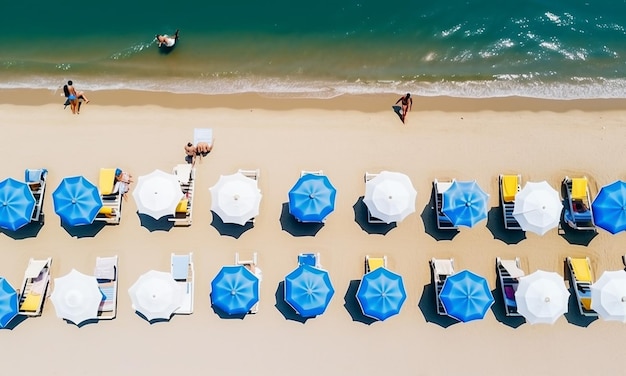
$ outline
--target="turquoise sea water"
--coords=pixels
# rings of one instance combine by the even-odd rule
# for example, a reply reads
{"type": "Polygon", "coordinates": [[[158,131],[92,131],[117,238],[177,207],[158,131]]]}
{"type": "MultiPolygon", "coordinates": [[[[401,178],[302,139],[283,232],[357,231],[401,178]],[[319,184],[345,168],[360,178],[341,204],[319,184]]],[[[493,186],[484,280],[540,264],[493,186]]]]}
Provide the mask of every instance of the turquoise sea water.
{"type": "Polygon", "coordinates": [[[229,2],[117,0],[71,3],[35,0],[28,2],[6,2],[0,15],[0,31],[4,38],[0,55],[0,88],[33,87],[54,90],[71,78],[84,90],[114,89],[119,88],[199,93],[263,92],[274,95],[331,97],[344,93],[395,93],[409,91],[416,94],[479,97],[517,95],[554,98],[626,98],[626,0],[570,0],[450,1],[434,2],[411,0],[391,3],[378,0],[301,2],[244,0],[229,2]],[[156,33],[172,33],[178,28],[182,38],[170,54],[161,54],[153,41],[156,33]]]}

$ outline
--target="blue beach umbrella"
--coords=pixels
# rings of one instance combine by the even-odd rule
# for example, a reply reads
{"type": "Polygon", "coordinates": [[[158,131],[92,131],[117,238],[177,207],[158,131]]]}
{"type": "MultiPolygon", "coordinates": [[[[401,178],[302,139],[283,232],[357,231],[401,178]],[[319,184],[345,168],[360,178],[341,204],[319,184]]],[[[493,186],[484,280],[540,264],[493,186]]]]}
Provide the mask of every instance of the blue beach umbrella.
{"type": "Polygon", "coordinates": [[[323,314],[334,294],[334,290],[328,272],[308,265],[301,265],[285,277],[284,296],[285,301],[302,317],[313,317],[323,314]]]}
{"type": "Polygon", "coordinates": [[[0,182],[0,227],[8,230],[15,231],[27,224],[30,223],[36,202],[34,197],[28,185],[24,183],[11,178],[8,178],[0,182]]]}
{"type": "Polygon", "coordinates": [[[327,177],[322,175],[310,174],[306,174],[300,178],[289,192],[289,212],[302,222],[322,222],[330,213],[334,211],[335,204],[336,190],[327,177]]]}
{"type": "Polygon", "coordinates": [[[612,183],[601,188],[598,194],[592,203],[592,210],[595,224],[613,234],[626,230],[626,183],[620,180],[612,183]]]}
{"type": "Polygon", "coordinates": [[[65,177],[53,193],[53,202],[55,211],[67,225],[74,226],[91,224],[97,215],[103,204],[97,187],[82,176],[65,177]]]}
{"type": "Polygon", "coordinates": [[[16,291],[9,283],[5,278],[0,277],[0,328],[5,328],[8,324],[18,313],[18,295],[16,291]]]}
{"type": "Polygon", "coordinates": [[[244,314],[248,312],[259,300],[259,278],[243,266],[239,265],[237,266],[224,266],[212,281],[211,286],[212,290],[210,296],[213,305],[229,315],[244,314]]]}
{"type": "Polygon", "coordinates": [[[460,321],[465,322],[476,320],[483,319],[487,311],[495,301],[485,278],[465,270],[448,277],[445,281],[440,294],[440,298],[447,314],[452,317],[460,321]]]}
{"type": "Polygon", "coordinates": [[[487,212],[489,195],[482,190],[476,181],[468,181],[462,182],[458,181],[454,181],[448,190],[443,193],[443,202],[442,211],[450,220],[454,226],[463,226],[472,227],[477,223],[487,218],[487,212]]]}
{"type": "Polygon", "coordinates": [[[406,292],[401,276],[383,267],[381,267],[364,275],[359,285],[356,295],[358,301],[364,315],[378,320],[383,321],[392,316],[398,314],[406,298],[406,292]]]}

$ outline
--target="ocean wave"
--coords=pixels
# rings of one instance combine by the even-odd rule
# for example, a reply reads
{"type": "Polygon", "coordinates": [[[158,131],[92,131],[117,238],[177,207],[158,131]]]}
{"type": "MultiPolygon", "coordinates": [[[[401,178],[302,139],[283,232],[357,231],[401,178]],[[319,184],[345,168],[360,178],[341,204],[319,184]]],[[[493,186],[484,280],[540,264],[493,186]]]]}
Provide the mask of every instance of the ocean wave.
{"type": "Polygon", "coordinates": [[[81,90],[93,91],[116,90],[129,90],[213,95],[247,93],[257,93],[268,96],[311,98],[331,98],[346,94],[394,94],[408,92],[423,96],[445,96],[469,98],[486,98],[516,96],[551,99],[575,99],[626,98],[626,79],[610,79],[579,77],[572,78],[565,82],[543,80],[536,75],[530,74],[519,75],[509,74],[496,76],[492,79],[478,80],[430,80],[418,77],[408,80],[385,80],[369,81],[363,80],[345,81],[299,80],[277,78],[205,77],[197,79],[168,78],[162,79],[132,79],[124,80],[108,78],[76,77],[32,77],[27,80],[17,80],[3,79],[0,83],[0,89],[44,89],[59,93],[63,82],[72,79],[79,84],[81,90]]]}

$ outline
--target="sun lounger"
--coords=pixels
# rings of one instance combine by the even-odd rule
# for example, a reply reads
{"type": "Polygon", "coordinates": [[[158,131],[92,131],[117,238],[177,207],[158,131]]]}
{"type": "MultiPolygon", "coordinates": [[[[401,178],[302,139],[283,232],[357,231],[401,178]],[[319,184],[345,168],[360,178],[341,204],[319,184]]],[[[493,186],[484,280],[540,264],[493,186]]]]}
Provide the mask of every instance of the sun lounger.
{"type": "Polygon", "coordinates": [[[519,257],[512,260],[502,260],[499,256],[496,259],[496,270],[500,285],[504,302],[505,314],[508,316],[520,316],[517,310],[517,304],[515,298],[515,293],[517,289],[519,281],[518,278],[524,276],[525,272],[521,269],[519,257]]]}
{"type": "Polygon", "coordinates": [[[591,309],[591,290],[590,288],[594,281],[593,280],[590,261],[588,257],[584,258],[577,258],[567,257],[566,262],[567,263],[570,275],[570,287],[574,290],[579,309],[581,315],[588,316],[597,316],[597,313],[591,309]]]}
{"type": "Polygon", "coordinates": [[[302,177],[308,174],[311,174],[320,176],[324,175],[323,170],[312,171],[302,170],[300,176],[302,177]]]}
{"type": "Polygon", "coordinates": [[[576,178],[571,178],[566,176],[562,182],[563,190],[565,197],[566,205],[564,213],[564,220],[572,229],[581,230],[596,231],[595,223],[594,225],[590,194],[588,188],[588,182],[586,177],[576,178]]]}
{"type": "Polygon", "coordinates": [[[36,201],[35,207],[33,213],[31,217],[31,222],[40,222],[42,225],[44,221],[43,204],[43,200],[45,193],[47,173],[47,169],[25,169],[25,181],[29,186],[32,193],[36,201]]]}
{"type": "MultiPolygon", "coordinates": [[[[372,215],[369,209],[367,209],[367,219],[368,223],[375,224],[386,224],[386,222],[385,222],[380,219],[373,216],[372,215]]],[[[377,176],[378,176],[378,174],[374,174],[372,173],[366,172],[364,178],[364,179],[366,183],[377,176]]]]}
{"type": "Polygon", "coordinates": [[[448,181],[438,181],[436,178],[433,183],[434,194],[435,198],[435,205],[437,225],[438,229],[458,229],[458,227],[454,226],[450,219],[442,212],[443,202],[443,193],[448,190],[451,186],[455,179],[448,181]]]}
{"type": "Polygon", "coordinates": [[[24,275],[24,279],[20,295],[19,306],[19,314],[27,316],[41,316],[43,306],[50,280],[50,271],[52,258],[37,260],[31,258],[24,275]]]}
{"type": "Polygon", "coordinates": [[[387,268],[387,257],[386,255],[382,257],[371,257],[367,254],[365,257],[365,273],[368,273],[382,267],[387,268]]]}
{"type": "Polygon", "coordinates": [[[260,297],[260,291],[262,279],[262,273],[261,269],[257,265],[257,253],[254,251],[252,260],[240,260],[239,253],[235,253],[235,265],[242,265],[246,267],[255,274],[255,275],[259,280],[259,301],[250,309],[249,313],[253,314],[257,313],[259,309],[260,297]]]}
{"type": "MultiPolygon", "coordinates": [[[[256,181],[260,178],[260,170],[258,169],[253,170],[239,169],[238,172],[247,177],[256,181]]],[[[255,221],[255,216],[247,221],[247,223],[254,223],[255,221]]]]}
{"type": "Polygon", "coordinates": [[[178,314],[189,314],[193,313],[194,301],[194,267],[192,259],[193,253],[190,253],[186,255],[177,255],[173,253],[171,255],[171,274],[175,281],[180,285],[184,292],[184,297],[183,304],[173,313],[178,314]]]}
{"type": "Polygon", "coordinates": [[[94,221],[104,222],[107,224],[119,224],[121,219],[122,191],[121,193],[119,188],[116,192],[114,192],[115,180],[115,176],[116,169],[112,168],[101,168],[100,171],[98,184],[98,188],[103,204],[94,221]]]}
{"type": "Polygon", "coordinates": [[[321,269],[321,261],[320,254],[318,253],[302,253],[298,255],[298,265],[307,265],[321,269]]]}
{"type": "Polygon", "coordinates": [[[520,230],[522,229],[520,225],[513,215],[513,212],[515,204],[515,196],[521,189],[522,180],[521,175],[499,175],[499,180],[500,202],[503,214],[504,225],[505,229],[512,230],[520,230]]]}
{"type": "Polygon", "coordinates": [[[110,257],[97,257],[94,271],[94,275],[97,280],[99,288],[103,296],[103,300],[100,304],[98,311],[98,319],[103,320],[113,319],[116,317],[117,305],[118,281],[118,256],[112,256],[110,257]]]}
{"type": "Polygon", "coordinates": [[[192,224],[193,202],[195,191],[195,177],[196,169],[189,164],[180,164],[175,166],[172,173],[178,177],[184,197],[181,200],[176,208],[174,217],[167,220],[174,222],[174,226],[189,226],[192,224]]]}
{"type": "Polygon", "coordinates": [[[443,304],[440,299],[440,294],[444,283],[447,277],[451,276],[455,273],[454,268],[454,258],[446,259],[439,259],[431,258],[430,265],[432,270],[433,276],[433,280],[435,292],[435,302],[437,309],[437,313],[440,315],[447,315],[443,304]]]}

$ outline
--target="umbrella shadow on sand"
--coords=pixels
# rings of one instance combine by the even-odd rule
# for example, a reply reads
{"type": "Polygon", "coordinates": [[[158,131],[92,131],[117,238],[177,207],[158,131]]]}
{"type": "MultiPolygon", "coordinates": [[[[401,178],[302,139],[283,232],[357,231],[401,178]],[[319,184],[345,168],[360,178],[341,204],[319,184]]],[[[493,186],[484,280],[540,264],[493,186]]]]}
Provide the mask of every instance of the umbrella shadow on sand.
{"type": "Polygon", "coordinates": [[[309,236],[315,236],[323,227],[325,223],[307,223],[299,222],[289,211],[289,203],[285,201],[282,205],[280,220],[282,230],[287,232],[296,237],[309,236]]]}
{"type": "Polygon", "coordinates": [[[81,328],[85,326],[93,324],[96,324],[100,321],[97,319],[88,319],[90,320],[86,320],[78,324],[76,324],[73,322],[69,320],[64,320],[67,324],[81,328]]]}
{"type": "Polygon", "coordinates": [[[509,230],[504,227],[504,216],[502,207],[498,206],[499,207],[493,207],[488,211],[487,227],[495,239],[499,240],[509,245],[517,244],[526,239],[526,233],[521,230],[509,230]]]}
{"type": "Polygon", "coordinates": [[[351,280],[349,284],[348,288],[344,297],[344,306],[352,318],[353,321],[360,322],[367,325],[370,325],[378,320],[372,318],[364,315],[360,305],[357,299],[356,294],[360,284],[361,280],[351,280]]]}
{"type": "Polygon", "coordinates": [[[370,223],[368,220],[368,210],[367,206],[364,202],[364,196],[360,196],[356,202],[353,206],[355,217],[355,221],[362,229],[364,231],[370,234],[386,235],[388,232],[397,227],[396,221],[389,224],[383,223],[370,223]]]}
{"type": "Polygon", "coordinates": [[[80,238],[95,237],[107,224],[103,222],[94,221],[93,223],[87,225],[71,226],[61,221],[61,227],[73,237],[80,238]]]}
{"type": "Polygon", "coordinates": [[[274,305],[277,309],[283,316],[287,320],[296,321],[304,324],[309,319],[301,316],[285,301],[284,296],[284,281],[280,281],[275,293],[276,304],[274,305]]]}
{"type": "Polygon", "coordinates": [[[211,307],[216,315],[222,319],[238,319],[242,320],[246,317],[248,313],[234,314],[229,314],[218,307],[212,304],[211,303],[211,307]]]}
{"type": "Polygon", "coordinates": [[[434,289],[434,283],[429,283],[431,284],[424,285],[422,293],[419,301],[418,306],[427,322],[431,322],[444,328],[446,328],[452,325],[459,323],[459,321],[450,317],[446,315],[441,315],[437,313],[436,300],[434,289]]]}
{"type": "Polygon", "coordinates": [[[424,225],[425,231],[428,235],[432,236],[435,240],[439,241],[444,240],[451,240],[460,232],[456,229],[439,229],[437,226],[437,222],[435,205],[435,198],[434,187],[431,191],[431,195],[430,200],[423,210],[420,216],[421,216],[424,225]]]}
{"type": "Polygon", "coordinates": [[[137,212],[139,217],[141,226],[145,228],[150,232],[159,231],[169,231],[174,227],[174,222],[168,220],[174,216],[165,216],[157,220],[152,217],[148,215],[137,212]]]}
{"type": "Polygon", "coordinates": [[[213,219],[212,220],[211,225],[218,231],[220,235],[225,236],[230,236],[236,239],[240,237],[247,231],[253,228],[254,226],[253,222],[248,222],[242,226],[238,224],[230,223],[224,223],[220,217],[215,212],[211,211],[213,219]]]}
{"type": "Polygon", "coordinates": [[[38,234],[42,228],[44,223],[43,221],[34,221],[27,224],[19,229],[15,231],[4,229],[0,229],[0,233],[2,233],[11,238],[15,240],[21,240],[29,238],[35,238],[38,234]]]}
{"type": "Polygon", "coordinates": [[[558,234],[563,238],[570,244],[575,245],[585,246],[589,246],[590,243],[598,234],[597,230],[577,230],[571,227],[566,223],[564,219],[564,215],[565,211],[563,211],[560,224],[558,234]]]}
{"type": "Polygon", "coordinates": [[[28,317],[28,316],[18,314],[18,315],[13,318],[3,329],[11,330],[15,329],[18,325],[25,321],[28,317]]]}
{"type": "Polygon", "coordinates": [[[141,318],[146,321],[151,325],[153,325],[157,323],[168,322],[170,321],[173,316],[173,314],[169,317],[171,318],[164,319],[166,318],[159,318],[151,320],[148,320],[146,316],[144,316],[141,312],[137,311],[135,311],[135,314],[141,318]]]}

